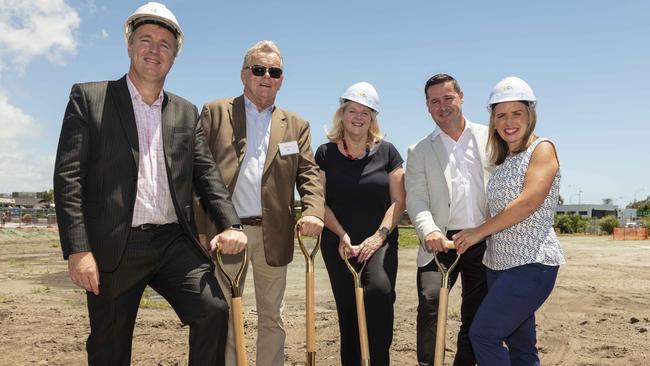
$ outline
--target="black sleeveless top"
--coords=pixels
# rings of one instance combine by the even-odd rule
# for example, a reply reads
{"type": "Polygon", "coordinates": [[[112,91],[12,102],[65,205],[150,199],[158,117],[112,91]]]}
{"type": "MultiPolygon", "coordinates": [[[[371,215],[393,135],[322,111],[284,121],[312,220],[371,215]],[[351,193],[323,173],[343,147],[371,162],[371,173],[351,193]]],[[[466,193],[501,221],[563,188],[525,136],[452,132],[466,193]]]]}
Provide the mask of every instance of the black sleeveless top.
{"type": "MultiPolygon", "coordinates": [[[[357,245],[377,231],[385,214],[391,203],[389,184],[389,173],[404,163],[398,151],[392,144],[386,141],[382,141],[362,159],[352,160],[342,154],[338,149],[336,144],[331,142],[322,145],[316,150],[315,159],[320,168],[326,174],[325,201],[349,236],[353,245],[357,245]]],[[[325,228],[322,239],[324,245],[331,243],[338,245],[339,239],[337,235],[325,228]]],[[[398,232],[394,229],[387,240],[390,244],[397,245],[398,232]]]]}

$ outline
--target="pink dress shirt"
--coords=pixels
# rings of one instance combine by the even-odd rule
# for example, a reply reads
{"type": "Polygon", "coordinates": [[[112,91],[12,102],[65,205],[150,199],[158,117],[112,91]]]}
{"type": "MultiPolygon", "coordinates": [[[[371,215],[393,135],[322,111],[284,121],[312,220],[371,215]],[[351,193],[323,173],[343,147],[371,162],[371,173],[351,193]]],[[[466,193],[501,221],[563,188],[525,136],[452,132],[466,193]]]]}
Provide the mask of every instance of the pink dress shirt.
{"type": "Polygon", "coordinates": [[[160,95],[151,106],[147,105],[134,85],[127,75],[127,84],[132,100],[138,135],[139,155],[139,165],[137,183],[137,191],[132,222],[133,227],[145,224],[162,224],[173,223],[178,221],[171,197],[165,164],[162,136],[162,110],[163,94],[161,89],[160,95]]]}

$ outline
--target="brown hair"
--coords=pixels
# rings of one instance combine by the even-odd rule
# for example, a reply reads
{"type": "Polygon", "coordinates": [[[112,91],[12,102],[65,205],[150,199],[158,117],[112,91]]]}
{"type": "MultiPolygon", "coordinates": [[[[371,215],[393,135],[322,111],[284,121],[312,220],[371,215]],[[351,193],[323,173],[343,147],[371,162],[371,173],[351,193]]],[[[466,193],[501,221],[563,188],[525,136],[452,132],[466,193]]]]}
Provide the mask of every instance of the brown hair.
{"type": "Polygon", "coordinates": [[[493,165],[501,165],[509,153],[518,153],[525,150],[537,137],[534,133],[537,118],[535,108],[530,106],[530,104],[526,101],[518,101],[525,105],[528,112],[528,125],[520,145],[515,150],[510,151],[507,144],[498,133],[495,126],[495,108],[498,103],[492,105],[491,108],[490,119],[488,129],[488,148],[490,156],[490,160],[493,165]]]}
{"type": "Polygon", "coordinates": [[[425,98],[427,98],[427,91],[429,87],[447,82],[452,82],[453,87],[457,94],[461,94],[461,88],[457,80],[451,76],[447,74],[436,74],[427,80],[424,88],[425,98]]]}

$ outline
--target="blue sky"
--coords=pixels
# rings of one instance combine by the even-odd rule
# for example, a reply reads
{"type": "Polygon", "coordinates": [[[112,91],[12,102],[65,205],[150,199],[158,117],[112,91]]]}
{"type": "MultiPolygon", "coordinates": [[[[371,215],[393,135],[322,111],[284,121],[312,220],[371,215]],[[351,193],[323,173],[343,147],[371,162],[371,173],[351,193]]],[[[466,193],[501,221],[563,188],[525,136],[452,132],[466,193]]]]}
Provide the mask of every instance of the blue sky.
{"type": "MultiPolygon", "coordinates": [[[[600,203],[602,198],[612,198],[619,205],[650,195],[649,143],[650,131],[650,53],[648,49],[650,1],[564,1],[530,2],[513,1],[471,2],[408,1],[246,2],[186,1],[175,0],[163,2],[176,14],[186,35],[186,45],[167,78],[166,89],[186,97],[199,107],[211,99],[242,94],[239,72],[245,50],[259,39],[276,40],[285,59],[285,79],[275,104],[298,113],[311,122],[314,148],[325,141],[325,128],[329,126],[340,95],[348,85],[366,80],[376,86],[381,99],[380,124],[385,135],[406,158],[406,148],[433,130],[434,124],[425,107],[423,85],[431,75],[445,71],[458,79],[465,93],[464,113],[473,122],[487,123],[488,115],[484,104],[493,85],[507,75],[519,76],[529,82],[539,99],[537,134],[555,140],[561,160],[562,178],[561,193],[567,203],[600,203]]],[[[45,190],[51,188],[53,163],[61,122],[71,85],[76,82],[115,79],[126,73],[129,61],[123,36],[123,21],[144,1],[42,0],[0,0],[0,192],[45,190]]]]}

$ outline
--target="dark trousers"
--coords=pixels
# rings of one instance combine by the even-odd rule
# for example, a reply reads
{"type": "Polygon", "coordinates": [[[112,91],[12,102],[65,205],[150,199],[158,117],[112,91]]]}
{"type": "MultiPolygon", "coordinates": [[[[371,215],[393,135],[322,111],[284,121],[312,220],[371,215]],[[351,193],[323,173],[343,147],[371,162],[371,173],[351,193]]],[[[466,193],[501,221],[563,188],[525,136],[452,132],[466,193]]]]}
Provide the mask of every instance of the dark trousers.
{"type": "Polygon", "coordinates": [[[153,288],[169,302],[183,323],[189,326],[189,365],[223,365],[228,322],[228,306],[216,279],[213,275],[213,264],[192,242],[176,223],[145,231],[134,229],[130,231],[127,247],[117,271],[109,273],[100,273],[100,294],[87,293],[91,332],[86,344],[89,365],[129,365],[131,359],[132,337],[140,300],[147,284],[153,288]]]}
{"type": "MultiPolygon", "coordinates": [[[[450,275],[450,288],[454,285],[460,272],[462,281],[461,324],[457,339],[457,349],[453,366],[472,366],[476,363],[469,336],[469,330],[474,316],[487,292],[486,277],[486,269],[482,262],[486,246],[485,241],[471,247],[461,258],[457,267],[450,275]]],[[[418,268],[417,275],[418,300],[417,319],[417,348],[418,366],[433,366],[440,289],[442,278],[434,260],[425,266],[418,268]]],[[[447,253],[437,253],[439,261],[447,267],[451,266],[457,254],[452,250],[447,253]]],[[[459,231],[450,231],[446,234],[449,239],[459,231]]]]}
{"type": "MultiPolygon", "coordinates": [[[[365,294],[365,305],[370,357],[370,364],[374,366],[390,365],[390,348],[392,344],[396,277],[397,273],[397,245],[385,243],[382,247],[375,252],[368,262],[362,274],[362,283],[365,294]]],[[[335,298],[338,314],[340,334],[340,348],[341,366],[353,366],[360,365],[361,358],[356,308],[354,279],[338,253],[338,245],[330,242],[322,246],[322,255],[327,268],[333,293],[335,298]]]]}
{"type": "Polygon", "coordinates": [[[501,271],[488,270],[487,274],[488,288],[488,293],[478,311],[470,329],[470,335],[477,359],[482,366],[499,365],[536,366],[540,365],[536,345],[535,311],[541,306],[551,293],[555,283],[559,267],[535,263],[516,267],[501,271]],[[502,346],[504,341],[508,348],[502,346]]]}

